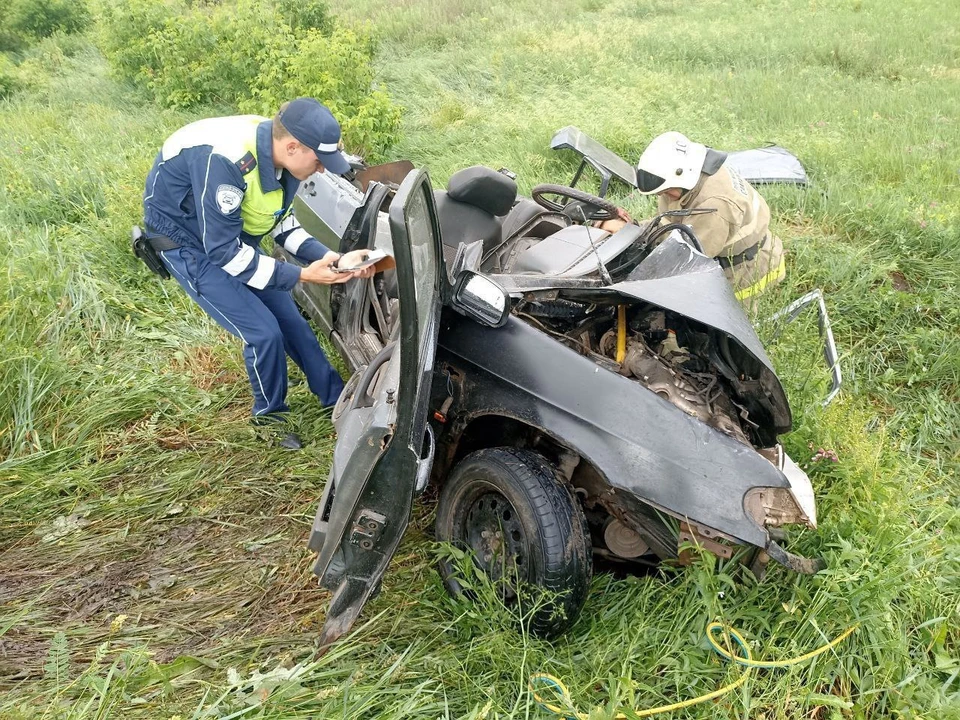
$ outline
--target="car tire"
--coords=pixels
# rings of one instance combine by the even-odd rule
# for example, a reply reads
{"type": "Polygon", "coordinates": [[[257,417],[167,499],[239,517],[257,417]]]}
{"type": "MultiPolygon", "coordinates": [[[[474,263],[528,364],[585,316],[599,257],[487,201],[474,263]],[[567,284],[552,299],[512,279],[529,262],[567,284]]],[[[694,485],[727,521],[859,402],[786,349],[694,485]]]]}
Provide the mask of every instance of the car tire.
{"type": "MultiPolygon", "coordinates": [[[[563,633],[575,621],[586,599],[592,574],[592,554],[589,531],[584,513],[570,487],[559,481],[554,467],[542,456],[532,451],[501,447],[477,451],[464,458],[454,469],[441,492],[436,513],[436,538],[472,553],[476,565],[495,582],[501,582],[505,601],[516,600],[519,585],[529,591],[545,590],[548,600],[530,617],[530,630],[539,636],[548,637],[563,633]]],[[[447,589],[456,596],[463,592],[453,563],[443,560],[440,569],[447,589]]]]}

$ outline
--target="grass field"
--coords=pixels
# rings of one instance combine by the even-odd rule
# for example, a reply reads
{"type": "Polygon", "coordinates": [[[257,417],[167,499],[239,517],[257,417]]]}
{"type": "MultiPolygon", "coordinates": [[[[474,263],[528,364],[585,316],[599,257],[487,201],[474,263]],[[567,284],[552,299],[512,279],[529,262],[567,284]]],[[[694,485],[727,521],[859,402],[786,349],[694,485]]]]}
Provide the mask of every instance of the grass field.
{"type": "MultiPolygon", "coordinates": [[[[523,189],[572,177],[573,160],[547,150],[553,131],[573,123],[632,161],[652,135],[673,128],[725,150],[777,142],[801,157],[813,180],[810,188],[764,188],[788,251],[789,280],[763,300],[761,317],[815,286],[826,292],[847,380],[839,400],[823,410],[813,321],[799,325],[771,349],[794,405],[795,431],[786,438],[788,450],[810,473],[818,497],[820,529],[790,536],[790,550],[827,558],[829,570],[804,578],[775,567],[759,585],[706,558],[688,569],[625,579],[598,573],[583,615],[568,635],[550,644],[515,630],[512,615],[484,593],[477,605],[450,599],[435,574],[430,505],[419,506],[405,542],[352,636],[320,658],[315,642],[328,595],[313,582],[305,540],[336,438],[328,418],[301,384],[290,395],[309,446],[298,455],[264,448],[248,426],[249,394],[238,347],[171,285],[156,282],[128,253],[128,227],[138,221],[142,180],[165,135],[195,116],[152,107],[110,78],[100,55],[84,40],[46,41],[28,52],[29,86],[0,103],[0,678],[0,718],[544,718],[525,688],[529,675],[540,670],[564,678],[579,709],[597,719],[699,695],[735,678],[703,640],[706,622],[719,618],[739,628],[764,660],[801,655],[858,622],[860,629],[834,651],[790,670],[758,672],[736,692],[671,717],[777,719],[960,718],[960,172],[960,4],[944,0],[566,0],[485,4],[453,0],[354,0],[337,12],[378,32],[380,81],[405,108],[403,139],[392,154],[429,167],[435,184],[474,162],[514,169],[523,189]],[[838,461],[814,460],[820,448],[835,451],[838,461]]],[[[635,214],[650,209],[640,198],[624,199],[635,214]]]]}

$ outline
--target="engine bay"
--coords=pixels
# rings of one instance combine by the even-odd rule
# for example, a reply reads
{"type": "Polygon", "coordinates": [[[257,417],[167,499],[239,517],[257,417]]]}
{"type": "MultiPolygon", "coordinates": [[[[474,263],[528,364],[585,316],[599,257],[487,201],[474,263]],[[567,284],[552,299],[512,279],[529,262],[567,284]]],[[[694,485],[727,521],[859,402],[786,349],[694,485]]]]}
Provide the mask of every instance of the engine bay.
{"type": "Polygon", "coordinates": [[[756,448],[768,447],[772,440],[762,399],[750,396],[756,384],[743,370],[742,363],[733,353],[727,336],[680,315],[649,304],[620,305],[587,303],[558,296],[551,299],[523,299],[514,307],[514,315],[547,333],[571,349],[589,358],[601,367],[636,381],[679,409],[737,441],[756,448]]]}

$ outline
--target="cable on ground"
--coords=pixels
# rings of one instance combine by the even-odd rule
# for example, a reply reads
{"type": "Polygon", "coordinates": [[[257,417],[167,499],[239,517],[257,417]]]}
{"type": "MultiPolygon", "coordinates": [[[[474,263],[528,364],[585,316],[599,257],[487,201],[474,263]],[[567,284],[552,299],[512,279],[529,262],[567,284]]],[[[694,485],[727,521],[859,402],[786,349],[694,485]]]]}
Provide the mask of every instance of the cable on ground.
{"type": "MultiPolygon", "coordinates": [[[[727,660],[746,668],[736,680],[714,691],[691,699],[647,709],[633,711],[630,716],[620,713],[614,717],[618,720],[636,717],[648,717],[685,708],[720,697],[743,685],[754,669],[776,669],[800,664],[833,648],[854,632],[859,626],[853,625],[833,640],[812,651],[794,658],[776,661],[763,661],[755,660],[745,638],[733,628],[718,622],[710,622],[706,628],[707,639],[714,651],[727,660]],[[720,645],[715,636],[719,631],[723,636],[727,646],[720,645]],[[736,654],[732,645],[738,645],[743,654],[736,654]]],[[[528,687],[537,703],[547,711],[570,720],[588,720],[589,714],[580,713],[574,707],[569,691],[560,679],[545,673],[536,673],[529,678],[528,687]],[[546,701],[537,690],[538,685],[550,688],[560,703],[546,701]]]]}

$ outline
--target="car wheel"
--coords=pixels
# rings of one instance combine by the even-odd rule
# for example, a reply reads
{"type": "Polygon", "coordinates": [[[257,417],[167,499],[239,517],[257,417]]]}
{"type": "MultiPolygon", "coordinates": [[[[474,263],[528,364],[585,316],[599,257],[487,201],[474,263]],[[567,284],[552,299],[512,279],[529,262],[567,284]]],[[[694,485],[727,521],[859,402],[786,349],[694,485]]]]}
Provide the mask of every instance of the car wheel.
{"type": "MultiPolygon", "coordinates": [[[[551,636],[563,632],[575,621],[585,601],[592,572],[592,557],[589,532],[583,511],[569,487],[558,480],[554,469],[543,456],[531,451],[493,447],[475,452],[463,459],[452,472],[440,495],[436,518],[436,538],[471,552],[478,567],[500,586],[505,600],[515,602],[518,592],[544,590],[548,599],[531,618],[531,630],[541,636],[551,636]]],[[[459,595],[462,591],[454,566],[449,561],[441,561],[441,571],[445,584],[452,594],[459,595]]]]}

